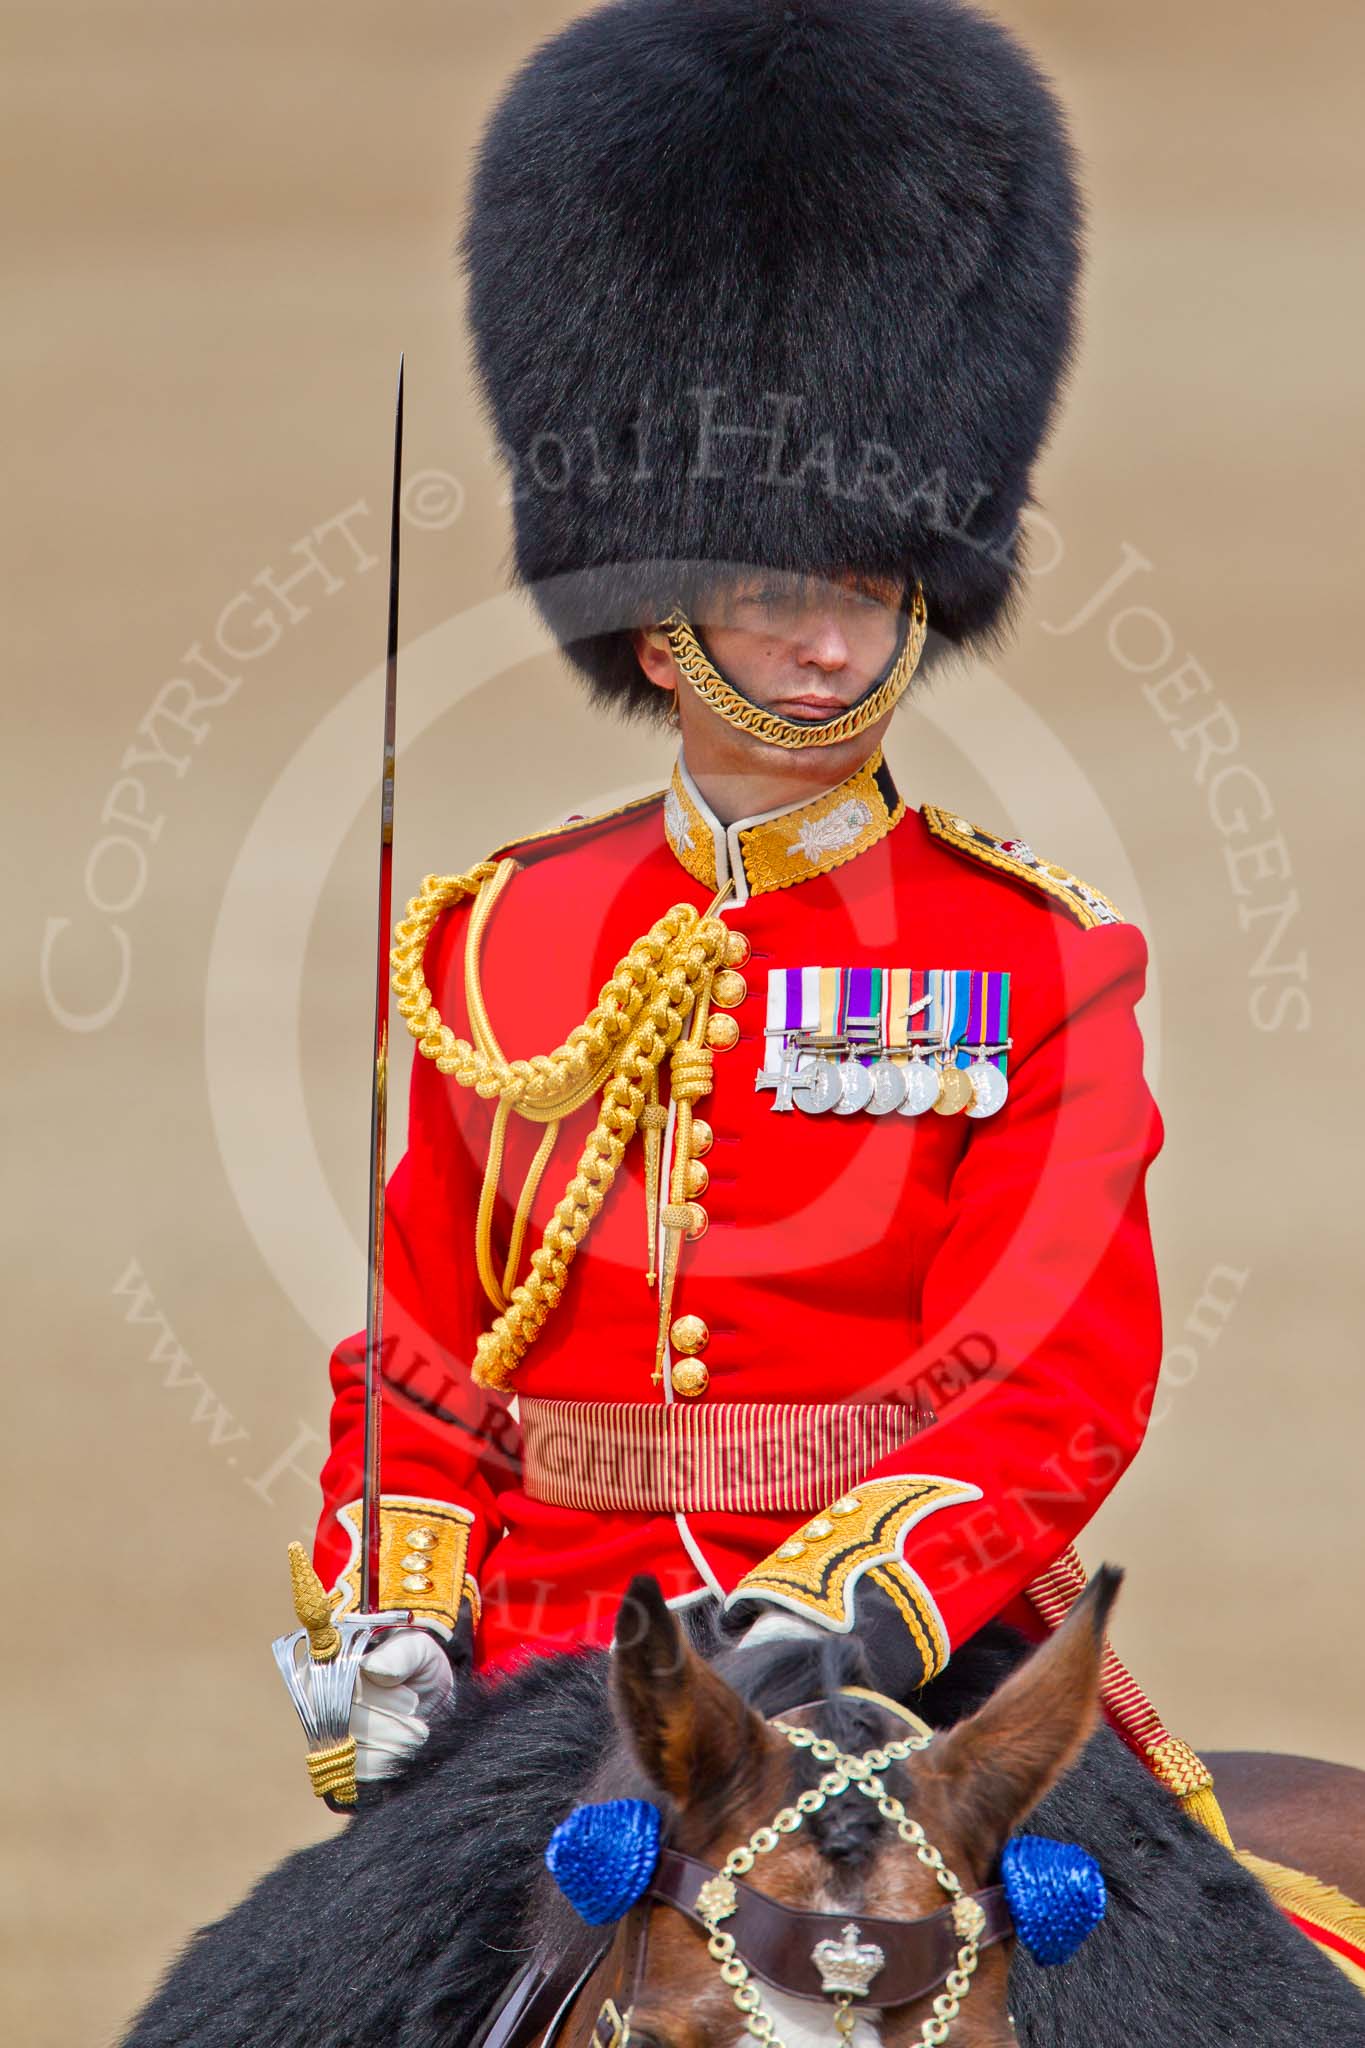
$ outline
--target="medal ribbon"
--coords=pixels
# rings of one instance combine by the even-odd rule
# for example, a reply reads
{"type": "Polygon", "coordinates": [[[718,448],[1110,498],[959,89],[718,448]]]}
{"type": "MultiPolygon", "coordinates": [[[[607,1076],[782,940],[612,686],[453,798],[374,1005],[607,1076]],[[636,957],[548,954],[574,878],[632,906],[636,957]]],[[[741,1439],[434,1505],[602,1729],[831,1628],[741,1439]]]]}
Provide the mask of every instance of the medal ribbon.
{"type": "MultiPolygon", "coordinates": [[[[967,1068],[977,1057],[978,1045],[1002,1045],[1009,1035],[1010,973],[996,970],[801,967],[774,969],[769,974],[765,1033],[768,1043],[765,1067],[774,1071],[780,1066],[787,1035],[801,1030],[832,1038],[854,1027],[878,1024],[882,1049],[902,1050],[913,1044],[945,1043],[951,1046],[950,1063],[967,1068]],[[931,998],[925,1010],[909,1014],[926,994],[931,998]]],[[[1007,1071],[1007,1050],[985,1055],[1004,1075],[1007,1071]]],[[[865,1065],[881,1056],[875,1046],[856,1054],[865,1065]]],[[[818,1054],[804,1053],[799,1063],[805,1068],[818,1054]]]]}

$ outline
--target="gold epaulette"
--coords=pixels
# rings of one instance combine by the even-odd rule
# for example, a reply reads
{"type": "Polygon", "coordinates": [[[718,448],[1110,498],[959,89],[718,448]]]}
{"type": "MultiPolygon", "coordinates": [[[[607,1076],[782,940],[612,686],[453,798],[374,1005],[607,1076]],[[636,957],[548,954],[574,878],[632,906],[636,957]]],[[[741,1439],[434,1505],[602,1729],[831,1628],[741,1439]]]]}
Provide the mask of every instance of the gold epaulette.
{"type": "Polygon", "coordinates": [[[1061,866],[1044,860],[1023,840],[1001,836],[937,806],[924,804],[921,814],[930,832],[942,842],[990,866],[1024,880],[1063,905],[1083,928],[1127,921],[1109,898],[1061,866]]]}

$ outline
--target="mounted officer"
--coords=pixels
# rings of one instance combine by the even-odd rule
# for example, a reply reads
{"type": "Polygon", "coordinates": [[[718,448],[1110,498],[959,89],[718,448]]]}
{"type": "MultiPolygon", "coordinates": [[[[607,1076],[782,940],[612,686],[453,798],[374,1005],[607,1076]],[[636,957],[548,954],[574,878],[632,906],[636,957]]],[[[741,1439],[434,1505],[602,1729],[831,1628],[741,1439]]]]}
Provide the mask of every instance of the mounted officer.
{"type": "MultiPolygon", "coordinates": [[[[998,646],[1020,593],[1031,476],[1072,353],[1081,219],[1073,154],[1053,92],[1010,32],[957,0],[614,0],[543,43],[508,86],[482,138],[464,247],[477,369],[513,482],[516,572],[597,705],[608,783],[613,715],[672,724],[679,748],[664,791],[498,849],[468,873],[429,878],[397,929],[394,988],[415,1044],[408,1151],[388,1185],[380,1606],[413,1616],[366,1657],[351,1722],[362,1780],[414,1749],[459,1672],[612,1638],[627,1582],[648,1569],[696,1627],[860,1631],[883,1689],[906,1698],[997,1616],[1037,1636],[1061,1618],[1081,1579],[1070,1546],[1140,1446],[1161,1361],[1161,1322],[1144,1181],[1164,1138],[1134,1013],[1148,964],[1144,937],[1106,897],[1027,844],[899,790],[882,748],[897,703],[954,651],[998,646]]],[[[340,1344],[315,1567],[345,1612],[359,1606],[362,1338],[340,1344]]],[[[1111,1686],[1110,1713],[1178,1793],[1210,1804],[1199,1762],[1111,1686]]]]}

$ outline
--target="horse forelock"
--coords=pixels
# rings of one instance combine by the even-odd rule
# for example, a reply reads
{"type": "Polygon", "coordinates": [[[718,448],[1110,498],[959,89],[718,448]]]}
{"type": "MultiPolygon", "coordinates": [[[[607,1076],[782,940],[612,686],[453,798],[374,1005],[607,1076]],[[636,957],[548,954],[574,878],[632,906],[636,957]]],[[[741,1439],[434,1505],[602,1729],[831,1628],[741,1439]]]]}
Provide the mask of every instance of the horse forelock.
{"type": "MultiPolygon", "coordinates": [[[[844,1746],[863,1751],[876,1740],[875,1719],[865,1702],[841,1697],[838,1688],[865,1678],[861,1648],[854,1640],[833,1636],[824,1641],[776,1640],[757,1648],[724,1651],[708,1661],[735,1692],[767,1719],[799,1705],[820,1701],[819,1731],[844,1746]]],[[[665,1841],[677,1817],[667,1796],[651,1783],[621,1730],[615,1727],[604,1697],[603,1750],[596,1768],[549,1817],[546,1833],[576,1804],[627,1798],[648,1799],[661,1808],[665,1841]]],[[[587,1928],[543,1870],[533,1885],[526,1925],[535,1930],[537,1952],[546,1960],[589,1956],[601,1933],[587,1928]]],[[[845,1871],[866,1862],[880,1822],[869,1802],[860,1798],[855,1809],[845,1797],[811,1818],[811,1839],[831,1865],[845,1871]]],[[[825,1767],[794,1751],[791,1758],[791,1785],[813,1784],[825,1767]]],[[[749,1829],[736,1824],[736,1843],[749,1829]]]]}

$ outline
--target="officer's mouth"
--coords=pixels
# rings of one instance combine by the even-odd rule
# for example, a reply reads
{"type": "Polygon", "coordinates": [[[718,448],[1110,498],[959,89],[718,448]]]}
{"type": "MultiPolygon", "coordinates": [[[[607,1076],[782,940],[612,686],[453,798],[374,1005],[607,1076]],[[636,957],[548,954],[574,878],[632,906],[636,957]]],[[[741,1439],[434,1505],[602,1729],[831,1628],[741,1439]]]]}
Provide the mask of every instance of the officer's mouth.
{"type": "Polygon", "coordinates": [[[809,694],[780,700],[776,708],[798,719],[803,718],[816,721],[838,714],[848,708],[843,700],[833,696],[809,694]]]}

